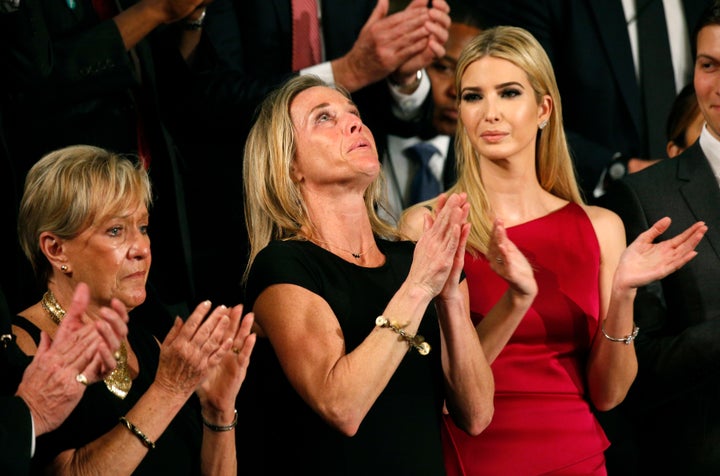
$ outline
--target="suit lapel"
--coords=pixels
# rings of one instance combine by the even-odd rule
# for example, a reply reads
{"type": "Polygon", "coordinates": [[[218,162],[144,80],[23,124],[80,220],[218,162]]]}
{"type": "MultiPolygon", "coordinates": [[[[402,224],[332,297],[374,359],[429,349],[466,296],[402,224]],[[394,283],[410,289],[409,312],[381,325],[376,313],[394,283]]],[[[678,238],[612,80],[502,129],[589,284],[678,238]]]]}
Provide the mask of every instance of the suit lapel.
{"type": "Polygon", "coordinates": [[[680,188],[681,193],[691,211],[697,220],[702,220],[710,225],[705,237],[720,259],[720,229],[713,225],[720,223],[720,189],[711,168],[700,147],[698,142],[691,147],[686,153],[674,160],[678,160],[678,180],[685,182],[680,188]]]}
{"type": "Polygon", "coordinates": [[[612,71],[625,102],[627,104],[638,134],[643,130],[641,126],[642,111],[639,99],[640,93],[635,72],[631,46],[621,2],[609,2],[605,0],[588,0],[589,5],[596,20],[596,27],[600,33],[607,57],[610,63],[612,71]]]}

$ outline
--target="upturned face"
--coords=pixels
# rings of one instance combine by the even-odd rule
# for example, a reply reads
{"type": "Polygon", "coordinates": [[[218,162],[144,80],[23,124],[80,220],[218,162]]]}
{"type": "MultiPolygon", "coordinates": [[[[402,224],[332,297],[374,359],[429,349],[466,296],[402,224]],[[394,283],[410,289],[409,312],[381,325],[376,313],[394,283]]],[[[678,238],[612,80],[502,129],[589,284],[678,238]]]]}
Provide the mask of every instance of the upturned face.
{"type": "Polygon", "coordinates": [[[699,106],[710,132],[716,139],[720,140],[720,25],[710,25],[701,29],[697,38],[697,52],[694,70],[694,85],[699,106]]]}
{"type": "Polygon", "coordinates": [[[539,105],[525,72],[513,63],[504,59],[486,56],[470,64],[464,72],[461,82],[459,114],[469,138],[475,149],[481,156],[491,160],[506,159],[521,155],[534,163],[536,138],[540,123],[549,118],[552,104],[549,96],[543,96],[539,105]]]}
{"type": "Polygon", "coordinates": [[[377,149],[372,133],[362,122],[356,105],[337,90],[326,87],[312,87],[298,94],[293,100],[290,107],[290,115],[295,129],[296,151],[293,167],[293,178],[305,188],[312,188],[328,184],[355,183],[369,184],[376,178],[380,171],[377,149]]]}

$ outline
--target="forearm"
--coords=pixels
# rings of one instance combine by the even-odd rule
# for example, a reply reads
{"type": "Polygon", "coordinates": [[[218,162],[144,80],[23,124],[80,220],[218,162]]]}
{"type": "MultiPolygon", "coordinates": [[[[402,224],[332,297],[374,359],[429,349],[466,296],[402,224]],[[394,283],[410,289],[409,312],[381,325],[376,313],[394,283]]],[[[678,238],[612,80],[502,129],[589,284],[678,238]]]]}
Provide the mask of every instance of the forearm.
{"type": "Polygon", "coordinates": [[[168,18],[161,9],[155,7],[152,3],[141,1],[123,11],[113,18],[123,40],[126,50],[132,49],[151,32],[160,25],[168,21],[168,18]]]}
{"type": "MultiPolygon", "coordinates": [[[[133,472],[152,449],[148,449],[135,434],[119,421],[108,433],[81,448],[62,453],[54,460],[52,472],[57,474],[80,475],[102,474],[107,475],[127,475],[133,472]],[[112,461],[113,465],[108,465],[107,461],[112,461]]],[[[157,441],[189,397],[171,393],[153,384],[137,403],[124,417],[153,442],[157,441]]]]}
{"type": "Polygon", "coordinates": [[[521,321],[529,309],[535,296],[520,296],[508,289],[500,299],[476,327],[477,334],[479,335],[481,344],[487,360],[491,364],[503,349],[512,336],[521,321]]]}
{"type": "Polygon", "coordinates": [[[634,343],[627,344],[610,340],[603,333],[603,329],[608,336],[616,338],[624,338],[632,333],[634,327],[633,316],[633,302],[636,293],[636,289],[614,289],[610,298],[608,309],[604,322],[598,322],[598,329],[594,338],[588,363],[588,389],[590,398],[596,408],[602,411],[611,409],[620,403],[625,397],[637,374],[638,367],[634,343]]]}
{"type": "MultiPolygon", "coordinates": [[[[210,476],[231,475],[237,475],[237,456],[235,442],[235,429],[227,431],[213,431],[203,424],[203,436],[201,454],[201,474],[210,476]]],[[[232,416],[228,423],[232,420],[232,416]]]]}
{"type": "Polygon", "coordinates": [[[470,319],[467,301],[458,299],[450,302],[437,299],[436,304],[440,325],[442,361],[447,397],[447,405],[451,415],[458,426],[470,434],[477,435],[490,423],[493,413],[494,379],[477,335],[470,319]]]}
{"type": "MultiPolygon", "coordinates": [[[[319,386],[309,385],[307,390],[311,393],[309,400],[318,413],[345,434],[353,435],[369,410],[383,391],[408,352],[408,343],[391,329],[376,326],[358,347],[348,354],[340,356],[330,367],[328,373],[321,376],[319,386]]],[[[383,316],[389,321],[396,322],[408,335],[415,336],[430,299],[426,291],[405,283],[393,297],[383,312],[383,316]]],[[[368,316],[373,322],[377,316],[368,316]]],[[[439,348],[430,350],[437,353],[439,348]]]]}

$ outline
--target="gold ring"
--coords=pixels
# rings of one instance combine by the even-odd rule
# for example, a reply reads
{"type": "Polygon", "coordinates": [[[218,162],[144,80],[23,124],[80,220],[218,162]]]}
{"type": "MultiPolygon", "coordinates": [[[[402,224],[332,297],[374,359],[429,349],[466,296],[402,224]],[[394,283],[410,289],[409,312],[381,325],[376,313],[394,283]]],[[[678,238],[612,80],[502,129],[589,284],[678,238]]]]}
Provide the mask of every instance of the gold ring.
{"type": "Polygon", "coordinates": [[[236,353],[234,354],[238,354],[240,353],[240,349],[236,347],[232,347],[232,352],[236,353]]]}
{"type": "Polygon", "coordinates": [[[88,384],[88,380],[86,376],[82,373],[78,373],[75,378],[77,382],[81,383],[83,385],[87,386],[88,384]]]}

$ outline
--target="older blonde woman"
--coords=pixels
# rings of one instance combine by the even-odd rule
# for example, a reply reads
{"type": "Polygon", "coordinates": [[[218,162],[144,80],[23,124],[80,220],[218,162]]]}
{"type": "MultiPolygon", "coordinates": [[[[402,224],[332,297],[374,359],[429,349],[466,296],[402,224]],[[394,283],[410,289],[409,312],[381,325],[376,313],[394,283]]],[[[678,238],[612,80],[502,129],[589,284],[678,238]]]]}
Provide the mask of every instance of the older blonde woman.
{"type": "MultiPolygon", "coordinates": [[[[234,430],[237,419],[234,401],[244,377],[255,336],[248,336],[253,317],[240,321],[242,306],[211,308],[211,302],[202,302],[184,323],[179,318],[161,344],[130,316],[130,332],[116,353],[117,367],[100,382],[90,385],[75,411],[59,429],[38,440],[37,464],[57,474],[237,474],[234,430]]],[[[27,177],[19,215],[20,242],[41,282],[48,286],[41,301],[20,313],[14,322],[19,345],[27,354],[34,354],[40,330],[53,337],[71,302],[72,290],[80,280],[90,287],[90,301],[82,319],[97,320],[99,309],[117,298],[130,311],[145,301],[145,285],[151,262],[150,240],[148,232],[151,191],[148,175],[140,165],[99,148],[76,145],[47,154],[33,166],[27,177]]]]}

